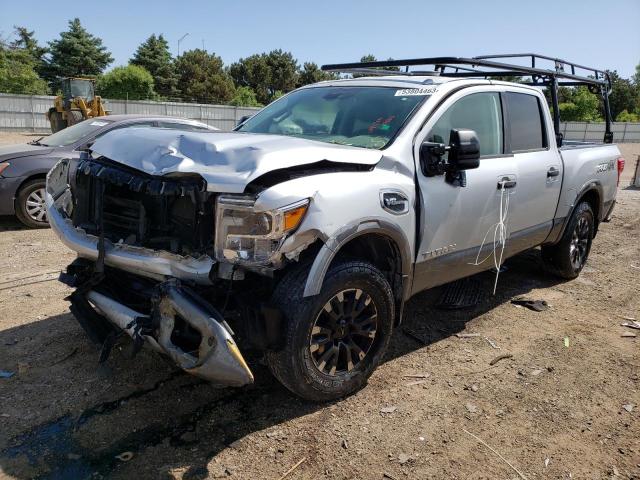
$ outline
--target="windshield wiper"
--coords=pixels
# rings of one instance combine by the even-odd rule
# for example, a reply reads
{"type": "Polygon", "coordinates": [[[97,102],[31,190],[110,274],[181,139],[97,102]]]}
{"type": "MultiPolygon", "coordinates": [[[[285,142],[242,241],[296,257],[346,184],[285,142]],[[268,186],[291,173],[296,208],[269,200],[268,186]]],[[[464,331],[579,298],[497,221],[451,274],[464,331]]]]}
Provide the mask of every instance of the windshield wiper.
{"type": "Polygon", "coordinates": [[[39,138],[30,142],[27,142],[31,145],[42,146],[48,146],[44,144],[39,141],[45,137],[43,136],[39,138]]]}

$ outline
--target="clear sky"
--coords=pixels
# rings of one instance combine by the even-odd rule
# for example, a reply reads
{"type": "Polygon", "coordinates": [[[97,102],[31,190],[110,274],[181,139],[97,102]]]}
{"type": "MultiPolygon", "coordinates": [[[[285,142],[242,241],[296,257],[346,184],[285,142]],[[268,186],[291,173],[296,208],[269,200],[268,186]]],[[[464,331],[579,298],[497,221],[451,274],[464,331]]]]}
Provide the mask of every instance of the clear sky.
{"type": "Polygon", "coordinates": [[[362,55],[372,52],[378,59],[429,56],[470,56],[495,53],[536,52],[599,68],[616,69],[624,77],[632,76],[636,64],[640,63],[640,0],[448,0],[433,1],[425,0],[320,0],[313,2],[302,0],[171,0],[99,0],[0,0],[0,34],[5,37],[11,34],[14,24],[34,29],[41,43],[51,40],[67,27],[67,20],[77,16],[91,33],[101,37],[115,58],[114,66],[126,63],[138,45],[152,33],[164,33],[175,56],[178,40],[184,33],[190,33],[181,43],[181,50],[204,47],[221,56],[227,64],[249,55],[277,48],[291,51],[299,61],[314,61],[318,64],[359,60],[362,55]]]}

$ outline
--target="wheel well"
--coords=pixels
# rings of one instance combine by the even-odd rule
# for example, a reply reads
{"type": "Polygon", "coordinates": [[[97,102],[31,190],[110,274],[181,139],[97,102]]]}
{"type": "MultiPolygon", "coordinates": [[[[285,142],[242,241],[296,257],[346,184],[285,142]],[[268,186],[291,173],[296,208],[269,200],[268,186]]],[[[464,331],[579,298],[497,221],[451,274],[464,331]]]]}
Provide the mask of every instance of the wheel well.
{"type": "Polygon", "coordinates": [[[14,205],[19,193],[22,189],[27,183],[37,179],[46,179],[46,173],[38,173],[40,174],[35,174],[29,177],[22,181],[16,190],[14,196],[14,205]]]}
{"type": "Polygon", "coordinates": [[[600,215],[600,197],[599,193],[596,189],[592,189],[583,194],[583,195],[577,203],[576,201],[576,206],[583,202],[587,202],[590,206],[594,214],[594,237],[598,230],[600,215]]]}
{"type": "Polygon", "coordinates": [[[402,257],[400,249],[394,240],[384,234],[374,233],[367,233],[350,240],[339,249],[332,261],[329,268],[338,261],[348,259],[353,260],[355,259],[369,262],[381,271],[387,279],[392,288],[396,302],[396,321],[400,321],[401,311],[403,300],[403,292],[402,257]]]}

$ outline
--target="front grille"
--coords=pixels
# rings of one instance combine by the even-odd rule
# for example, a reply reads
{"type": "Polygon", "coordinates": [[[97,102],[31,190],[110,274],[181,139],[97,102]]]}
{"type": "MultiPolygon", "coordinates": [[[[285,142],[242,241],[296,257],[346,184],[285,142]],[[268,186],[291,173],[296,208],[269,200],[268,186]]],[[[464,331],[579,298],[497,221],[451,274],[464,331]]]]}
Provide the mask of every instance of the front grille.
{"type": "Polygon", "coordinates": [[[113,242],[164,250],[185,255],[200,253],[211,253],[213,245],[214,205],[213,195],[206,191],[204,182],[200,176],[189,176],[177,179],[151,176],[115,163],[103,158],[93,159],[89,157],[81,160],[77,170],[75,182],[72,186],[74,195],[74,224],[95,235],[99,235],[102,224],[105,238],[113,242]]]}

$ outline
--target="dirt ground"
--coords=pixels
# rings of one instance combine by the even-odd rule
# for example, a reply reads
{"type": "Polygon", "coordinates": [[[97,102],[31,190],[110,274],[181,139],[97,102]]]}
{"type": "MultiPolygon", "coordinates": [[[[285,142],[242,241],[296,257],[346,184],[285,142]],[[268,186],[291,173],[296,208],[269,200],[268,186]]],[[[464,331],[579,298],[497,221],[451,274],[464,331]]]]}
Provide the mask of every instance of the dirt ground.
{"type": "MultiPolygon", "coordinates": [[[[298,401],[274,380],[258,361],[251,365],[258,381],[248,389],[219,389],[179,372],[149,351],[129,359],[129,343],[122,342],[104,367],[97,366],[97,352],[68,311],[68,289],[54,279],[74,257],[49,230],[25,230],[13,218],[0,218],[0,370],[16,372],[11,378],[0,378],[0,478],[100,478],[201,479],[208,478],[277,479],[297,465],[286,479],[565,479],[640,478],[640,331],[620,326],[625,317],[640,318],[640,190],[628,187],[640,145],[623,145],[627,166],[612,222],[602,225],[583,274],[574,281],[560,281],[543,273],[536,250],[507,261],[507,270],[500,275],[497,296],[491,296],[493,273],[478,275],[484,294],[477,307],[462,311],[443,311],[433,308],[439,289],[416,296],[409,304],[404,324],[396,330],[387,356],[364,390],[337,403],[320,405],[298,401]],[[549,302],[551,309],[538,313],[509,303],[520,295],[549,302]],[[491,364],[501,354],[509,357],[491,364]]],[[[25,136],[1,134],[1,142],[24,141],[25,136]]]]}

